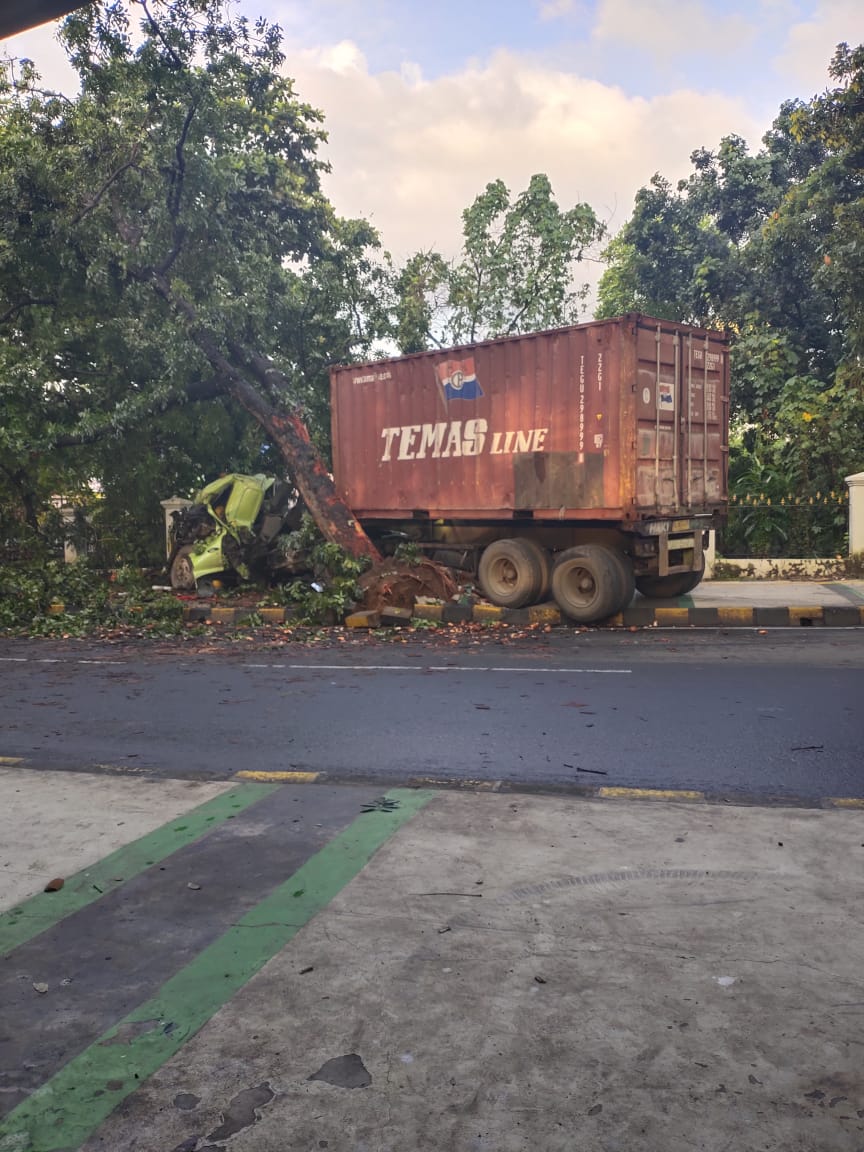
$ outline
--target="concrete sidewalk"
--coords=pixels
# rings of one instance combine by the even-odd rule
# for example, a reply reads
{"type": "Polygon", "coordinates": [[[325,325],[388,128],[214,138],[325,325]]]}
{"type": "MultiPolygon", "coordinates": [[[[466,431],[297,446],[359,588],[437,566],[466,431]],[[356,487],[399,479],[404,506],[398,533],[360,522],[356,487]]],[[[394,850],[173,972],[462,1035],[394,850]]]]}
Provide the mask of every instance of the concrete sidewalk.
{"type": "MultiPolygon", "coordinates": [[[[264,905],[234,926],[249,934],[286,931],[286,943],[202,1024],[192,1022],[193,1007],[161,998],[63,1069],[62,1092],[35,1094],[33,1109],[0,1125],[2,1152],[40,1152],[81,1147],[90,1152],[283,1152],[287,1149],[369,1152],[493,1150],[497,1152],[661,1152],[694,1147],[710,1152],[858,1152],[864,1145],[864,1060],[862,1054],[864,911],[860,888],[864,856],[864,811],[744,807],[627,799],[604,800],[396,790],[397,813],[362,813],[320,853],[337,872],[355,826],[382,843],[367,865],[345,873],[317,914],[299,915],[314,881],[315,856],[285,882],[286,906],[264,905]],[[63,1123],[72,1101],[82,1140],[64,1138],[63,1123]],[[151,1053],[169,1036],[175,1053],[154,1066],[151,1053]],[[113,1091],[127,1095],[109,1116],[103,1100],[113,1091]],[[104,1084],[91,1074],[108,1061],[113,1069],[104,1084]],[[90,1069],[76,1082],[73,1065],[90,1069]]],[[[326,824],[327,791],[290,785],[263,798],[226,844],[222,873],[229,873],[255,868],[263,812],[317,803],[326,824]]],[[[224,949],[203,982],[224,983],[236,963],[224,949]]],[[[168,930],[150,943],[155,955],[173,937],[168,930]]],[[[50,995],[33,999],[49,1012],[50,995]]]]}

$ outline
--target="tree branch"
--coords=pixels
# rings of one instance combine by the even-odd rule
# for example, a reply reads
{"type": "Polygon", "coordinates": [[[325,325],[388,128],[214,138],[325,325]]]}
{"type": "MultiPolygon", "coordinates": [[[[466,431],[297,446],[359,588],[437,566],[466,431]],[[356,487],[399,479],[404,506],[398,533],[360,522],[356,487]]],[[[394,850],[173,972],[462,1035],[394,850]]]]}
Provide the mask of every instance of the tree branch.
{"type": "Polygon", "coordinates": [[[175,147],[176,165],[172,168],[171,179],[166,199],[167,210],[173,222],[173,240],[172,247],[166,258],[158,267],[158,272],[164,276],[170,271],[180,254],[187,232],[186,227],[178,223],[178,218],[186,171],[185,146],[191,124],[198,106],[194,101],[185,116],[180,136],[175,147]]]}
{"type": "Polygon", "coordinates": [[[138,0],[143,10],[152,31],[162,44],[176,68],[184,68],[183,62],[179,57],[174,49],[166,39],[159,25],[148,9],[146,0],[138,0]]]}
{"type": "Polygon", "coordinates": [[[22,311],[29,307],[44,305],[45,306],[57,303],[56,298],[49,298],[29,298],[11,307],[5,312],[0,315],[0,324],[3,324],[22,311]]]}
{"type": "Polygon", "coordinates": [[[92,211],[97,207],[108,190],[124,172],[135,166],[140,150],[140,143],[136,143],[133,148],[133,153],[129,160],[123,164],[107,178],[90,201],[72,220],[70,227],[75,227],[92,211]]]}
{"type": "Polygon", "coordinates": [[[156,414],[162,414],[190,404],[210,400],[226,394],[227,388],[218,376],[204,381],[195,381],[182,393],[170,399],[143,406],[130,415],[123,425],[104,424],[87,432],[71,433],[53,440],[51,444],[52,449],[84,446],[98,442],[110,434],[127,429],[138,419],[156,414]]]}

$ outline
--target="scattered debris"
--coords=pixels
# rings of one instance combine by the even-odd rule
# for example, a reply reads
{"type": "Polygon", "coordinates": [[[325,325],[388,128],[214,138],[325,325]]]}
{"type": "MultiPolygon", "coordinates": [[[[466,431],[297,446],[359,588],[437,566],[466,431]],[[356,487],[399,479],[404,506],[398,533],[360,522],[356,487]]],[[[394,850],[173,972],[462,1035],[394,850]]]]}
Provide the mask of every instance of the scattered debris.
{"type": "Polygon", "coordinates": [[[319,1070],[308,1077],[308,1081],[321,1081],[336,1087],[349,1089],[366,1088],[372,1083],[372,1078],[359,1055],[354,1052],[326,1061],[319,1070]]]}
{"type": "Polygon", "coordinates": [[[797,746],[793,746],[790,750],[794,752],[797,751],[813,751],[820,752],[824,751],[824,745],[797,746]]]}
{"type": "Polygon", "coordinates": [[[469,893],[449,891],[443,891],[439,892],[427,892],[415,893],[416,896],[444,896],[467,897],[482,898],[483,893],[469,893]]]}
{"type": "Polygon", "coordinates": [[[581,773],[603,775],[605,776],[608,775],[608,771],[604,770],[590,769],[577,766],[576,771],[581,773]]]}
{"type": "Polygon", "coordinates": [[[49,881],[42,890],[47,893],[60,891],[64,886],[66,880],[60,876],[49,881]]]}
{"type": "Polygon", "coordinates": [[[314,966],[308,966],[300,969],[299,974],[304,975],[310,973],[314,971],[314,966]]]}
{"type": "Polygon", "coordinates": [[[196,891],[201,889],[201,885],[190,881],[187,885],[188,889],[196,891]]]}
{"type": "Polygon", "coordinates": [[[438,934],[442,934],[447,933],[451,931],[451,926],[447,925],[438,929],[438,934]]]}
{"type": "Polygon", "coordinates": [[[544,985],[547,983],[547,980],[543,977],[539,975],[535,975],[534,980],[537,984],[544,985]]]}
{"type": "Polygon", "coordinates": [[[383,812],[391,812],[400,807],[400,801],[392,799],[382,796],[362,806],[361,813],[369,813],[378,811],[383,812]]]}
{"type": "Polygon", "coordinates": [[[48,983],[36,982],[32,986],[35,991],[40,994],[44,994],[48,992],[49,988],[48,983]]]}

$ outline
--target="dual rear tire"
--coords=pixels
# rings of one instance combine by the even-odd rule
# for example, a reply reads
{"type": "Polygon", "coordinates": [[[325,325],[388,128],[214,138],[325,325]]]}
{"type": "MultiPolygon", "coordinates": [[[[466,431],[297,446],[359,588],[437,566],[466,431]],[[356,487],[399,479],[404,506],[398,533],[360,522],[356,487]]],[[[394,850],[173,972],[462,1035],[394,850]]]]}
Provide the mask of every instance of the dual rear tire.
{"type": "Polygon", "coordinates": [[[478,572],[479,582],[485,596],[493,603],[503,607],[518,608],[541,601],[548,594],[550,582],[551,560],[548,552],[533,541],[525,538],[497,540],[486,547],[481,555],[478,572]]]}
{"type": "Polygon", "coordinates": [[[632,563],[626,555],[604,545],[586,544],[569,548],[557,556],[552,572],[551,586],[554,599],[562,612],[575,622],[590,623],[602,620],[624,610],[631,601],[636,590],[632,563]]]}
{"type": "Polygon", "coordinates": [[[632,564],[627,556],[611,548],[594,544],[576,546],[558,554],[553,565],[549,553],[529,538],[496,540],[484,550],[479,563],[479,582],[484,595],[493,603],[502,607],[517,608],[540,602],[551,592],[561,611],[575,622],[589,623],[604,619],[624,609],[634,597],[635,583],[632,564]]]}

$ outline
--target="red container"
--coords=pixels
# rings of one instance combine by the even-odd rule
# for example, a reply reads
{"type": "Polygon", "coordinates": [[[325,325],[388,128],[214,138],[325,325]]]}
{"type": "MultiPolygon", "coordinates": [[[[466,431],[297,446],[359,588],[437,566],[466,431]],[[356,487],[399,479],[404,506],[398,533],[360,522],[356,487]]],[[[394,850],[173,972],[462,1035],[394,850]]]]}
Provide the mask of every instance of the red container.
{"type": "Polygon", "coordinates": [[[341,496],[361,520],[394,520],[419,517],[459,521],[511,519],[529,514],[533,520],[631,522],[669,516],[703,516],[725,509],[727,492],[729,385],[728,343],[724,334],[632,314],[623,317],[529,335],[498,339],[467,347],[331,369],[332,430],[335,480],[341,496]]]}

